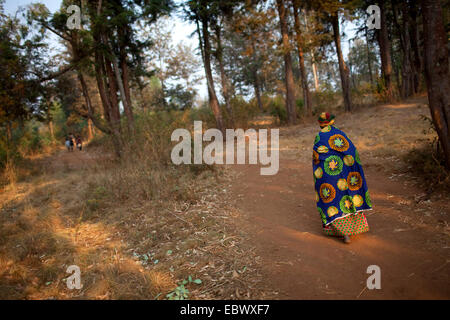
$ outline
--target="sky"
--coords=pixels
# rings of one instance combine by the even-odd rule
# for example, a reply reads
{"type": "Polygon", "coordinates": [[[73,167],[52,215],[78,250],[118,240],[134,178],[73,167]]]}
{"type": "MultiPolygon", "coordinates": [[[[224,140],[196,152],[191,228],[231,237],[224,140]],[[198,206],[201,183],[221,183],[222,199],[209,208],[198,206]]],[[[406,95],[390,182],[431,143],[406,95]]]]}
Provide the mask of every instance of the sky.
{"type": "MultiPolygon", "coordinates": [[[[174,21],[174,32],[172,35],[175,43],[182,41],[191,44],[194,48],[198,43],[195,38],[189,38],[189,36],[195,29],[194,25],[183,21],[179,18],[175,16],[170,18],[174,21]]],[[[60,0],[43,0],[39,1],[21,0],[6,0],[5,7],[5,12],[13,15],[20,6],[25,6],[34,2],[40,2],[46,5],[47,8],[52,12],[54,12],[60,8],[62,1],[60,0]]],[[[179,0],[175,2],[180,2],[179,0]]]]}
{"type": "MultiPolygon", "coordinates": [[[[192,24],[184,21],[175,15],[171,19],[173,22],[173,33],[172,35],[174,43],[183,42],[186,44],[190,44],[192,48],[197,48],[198,44],[196,37],[191,38],[189,37],[195,30],[195,26],[192,24]]],[[[14,14],[20,6],[25,6],[34,2],[40,2],[46,5],[47,8],[52,12],[59,10],[62,2],[61,0],[43,0],[39,1],[21,0],[6,0],[4,10],[9,14],[14,14]]],[[[196,88],[201,98],[206,100],[207,94],[206,80],[204,79],[196,88]]],[[[355,32],[353,30],[354,26],[352,23],[348,22],[344,24],[343,32],[347,34],[347,37],[354,37],[355,32]]],[[[348,54],[348,47],[349,49],[348,41],[342,41],[342,47],[344,58],[346,58],[348,54]]],[[[177,0],[174,2],[180,3],[182,0],[177,0]]],[[[57,46],[55,39],[55,46],[57,46]]]]}

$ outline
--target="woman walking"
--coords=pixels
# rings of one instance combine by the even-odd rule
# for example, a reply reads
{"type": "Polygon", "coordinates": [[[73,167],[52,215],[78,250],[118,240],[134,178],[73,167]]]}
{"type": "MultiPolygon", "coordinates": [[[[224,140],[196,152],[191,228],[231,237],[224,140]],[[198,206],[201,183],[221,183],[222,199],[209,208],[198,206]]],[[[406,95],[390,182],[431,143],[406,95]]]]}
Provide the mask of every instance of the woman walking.
{"type": "Polygon", "coordinates": [[[76,145],[78,150],[81,151],[82,151],[82,140],[80,136],[77,136],[76,141],[76,145]]]}
{"type": "Polygon", "coordinates": [[[313,150],[313,169],[315,185],[317,207],[323,223],[323,230],[327,235],[343,237],[345,243],[350,243],[350,236],[369,231],[369,227],[365,216],[363,212],[372,209],[372,205],[366,181],[357,150],[352,142],[345,133],[334,126],[335,116],[328,113],[321,113],[318,120],[321,129],[315,139],[313,150]]]}
{"type": "Polygon", "coordinates": [[[69,139],[70,147],[70,151],[73,151],[74,149],[74,138],[72,134],[70,134],[69,139]]]}
{"type": "Polygon", "coordinates": [[[69,136],[66,136],[65,141],[65,145],[67,149],[70,153],[71,150],[71,147],[70,140],[69,136]]]}

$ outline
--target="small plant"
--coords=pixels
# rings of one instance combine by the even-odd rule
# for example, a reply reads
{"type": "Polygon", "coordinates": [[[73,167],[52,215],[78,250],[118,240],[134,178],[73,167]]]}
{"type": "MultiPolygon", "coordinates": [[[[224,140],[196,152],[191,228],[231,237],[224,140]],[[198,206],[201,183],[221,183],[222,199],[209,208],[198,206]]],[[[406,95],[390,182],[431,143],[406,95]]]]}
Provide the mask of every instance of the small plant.
{"type": "Polygon", "coordinates": [[[155,253],[150,252],[142,254],[143,255],[138,254],[135,252],[133,252],[133,256],[140,260],[141,264],[144,266],[150,265],[151,263],[155,265],[159,263],[159,259],[155,259],[155,253]]]}
{"type": "Polygon", "coordinates": [[[184,279],[183,281],[179,282],[177,287],[172,291],[165,296],[169,300],[184,300],[188,298],[189,296],[189,290],[184,286],[191,283],[198,284],[198,285],[202,283],[201,279],[197,279],[193,280],[191,276],[189,276],[188,279],[184,279]]]}

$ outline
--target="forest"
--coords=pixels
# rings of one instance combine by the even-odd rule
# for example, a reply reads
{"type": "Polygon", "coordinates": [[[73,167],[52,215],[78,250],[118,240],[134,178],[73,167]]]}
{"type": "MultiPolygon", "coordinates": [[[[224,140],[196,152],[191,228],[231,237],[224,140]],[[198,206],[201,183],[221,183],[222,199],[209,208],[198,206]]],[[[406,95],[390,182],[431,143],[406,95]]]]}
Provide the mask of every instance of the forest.
{"type": "MultiPolygon", "coordinates": [[[[342,260],[349,251],[332,242],[329,248],[306,216],[313,216],[321,229],[313,197],[311,158],[314,137],[319,130],[316,118],[327,111],[336,115],[336,124],[352,136],[366,165],[369,188],[373,184],[372,198],[379,213],[370,250],[400,275],[400,265],[413,267],[423,258],[412,250],[425,240],[431,263],[416,272],[425,288],[420,293],[399,276],[397,285],[407,289],[385,289],[383,298],[450,298],[445,279],[450,273],[445,250],[449,242],[450,140],[450,70],[449,66],[450,2],[446,0],[227,0],[94,0],[30,1],[27,5],[7,11],[10,0],[0,0],[0,299],[251,299],[358,298],[363,294],[376,299],[376,292],[361,291],[359,282],[352,283],[350,278],[301,283],[296,291],[274,269],[302,278],[288,252],[281,253],[271,261],[272,243],[305,248],[317,246],[317,251],[342,250],[342,260]],[[194,131],[194,121],[202,121],[204,129],[215,128],[225,134],[226,129],[280,128],[280,172],[272,179],[260,176],[258,168],[207,164],[173,164],[171,133],[178,128],[194,131]],[[80,265],[83,288],[73,291],[65,285],[68,265],[80,265]],[[79,137],[84,149],[68,151],[63,147],[69,136],[79,137]],[[390,250],[396,246],[403,246],[401,257],[397,261],[390,250]],[[439,270],[439,277],[426,274],[429,268],[439,270]],[[393,231],[386,235],[381,230],[389,224],[393,231]],[[291,212],[278,218],[277,211],[291,212]],[[57,2],[57,11],[48,9],[57,2]],[[403,230],[417,230],[413,235],[403,230]]],[[[324,263],[309,250],[297,251],[312,266],[324,263]]],[[[307,270],[304,279],[327,276],[307,270]]],[[[365,262],[364,247],[356,247],[365,262]]]]}

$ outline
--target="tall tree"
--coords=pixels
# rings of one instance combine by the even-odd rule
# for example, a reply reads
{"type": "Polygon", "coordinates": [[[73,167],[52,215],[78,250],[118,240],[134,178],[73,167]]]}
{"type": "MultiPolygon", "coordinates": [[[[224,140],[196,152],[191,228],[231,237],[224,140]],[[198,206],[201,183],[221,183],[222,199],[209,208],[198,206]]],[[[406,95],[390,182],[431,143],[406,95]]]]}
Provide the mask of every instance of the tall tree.
{"type": "Polygon", "coordinates": [[[141,68],[143,51],[149,43],[139,43],[134,37],[135,32],[133,28],[138,18],[144,18],[152,22],[160,15],[168,13],[171,9],[172,3],[168,0],[142,1],[108,0],[110,1],[95,0],[87,2],[82,10],[90,18],[81,22],[81,29],[70,29],[65,25],[69,17],[64,11],[69,2],[65,0],[62,5],[62,10],[51,17],[47,9],[41,5],[35,5],[32,11],[32,18],[38,21],[45,28],[58,35],[66,43],[70,57],[69,64],[56,73],[40,79],[43,81],[57,77],[71,70],[76,70],[85,100],[86,114],[99,129],[111,135],[117,156],[121,156],[122,146],[122,133],[120,101],[122,105],[131,132],[133,128],[133,116],[131,103],[130,82],[130,73],[141,68]],[[105,122],[98,120],[102,118],[95,115],[84,75],[93,72],[95,76],[97,87],[101,100],[105,122]],[[133,68],[129,68],[132,63],[133,68]]]}
{"type": "Polygon", "coordinates": [[[411,22],[410,36],[412,51],[412,55],[414,75],[414,93],[418,93],[421,81],[422,67],[422,62],[421,53],[419,47],[419,27],[418,29],[419,19],[418,4],[414,2],[411,2],[410,16],[411,22]]]}
{"type": "Polygon", "coordinates": [[[294,19],[294,23],[296,35],[297,50],[299,59],[299,65],[301,81],[304,102],[305,108],[305,115],[312,115],[312,103],[308,83],[306,70],[303,50],[304,46],[304,41],[302,36],[300,23],[299,16],[299,8],[300,0],[292,0],[293,11],[294,19]]]}
{"type": "Polygon", "coordinates": [[[216,58],[220,76],[222,89],[222,95],[224,99],[225,103],[225,107],[227,111],[229,120],[231,124],[231,127],[234,127],[234,117],[232,107],[230,101],[232,95],[231,90],[228,78],[225,69],[223,55],[222,32],[222,19],[218,19],[220,20],[214,22],[214,30],[215,34],[216,48],[214,53],[214,57],[216,58]]]}
{"type": "Polygon", "coordinates": [[[199,41],[199,47],[201,51],[207,84],[209,103],[210,106],[215,118],[217,128],[223,132],[225,132],[225,128],[223,118],[215,89],[212,71],[211,59],[212,51],[210,39],[210,32],[209,28],[212,20],[217,11],[216,3],[203,0],[190,0],[185,7],[185,11],[187,18],[196,23],[196,30],[199,41]]]}
{"type": "Polygon", "coordinates": [[[341,46],[341,41],[339,23],[339,13],[340,12],[336,11],[331,14],[331,20],[333,31],[334,40],[336,48],[336,52],[338,57],[339,67],[341,82],[342,89],[344,101],[344,105],[345,111],[350,112],[352,108],[351,98],[350,85],[349,70],[344,60],[342,51],[341,46]]]}
{"type": "Polygon", "coordinates": [[[246,0],[244,6],[234,12],[225,32],[227,44],[224,57],[227,61],[229,69],[230,79],[233,86],[237,88],[244,94],[248,94],[244,88],[246,87],[253,88],[254,95],[259,109],[262,113],[264,111],[263,107],[262,96],[264,92],[271,92],[276,85],[279,78],[280,78],[278,68],[280,64],[280,57],[274,53],[278,37],[275,30],[277,26],[276,19],[277,14],[273,8],[265,8],[263,3],[256,0],[246,0]]]}
{"type": "MultiPolygon", "coordinates": [[[[314,48],[311,42],[311,39],[309,39],[308,44],[311,59],[311,63],[313,74],[315,91],[318,92],[320,89],[319,85],[318,70],[316,59],[314,51],[314,48]]],[[[313,12],[310,12],[313,10],[305,10],[307,9],[303,10],[304,15],[305,27],[307,33],[310,34],[310,30],[309,23],[308,21],[311,16],[315,16],[313,12]]]]}
{"type": "Polygon", "coordinates": [[[22,24],[18,18],[7,16],[3,14],[3,9],[0,5],[0,127],[6,129],[7,153],[11,147],[12,129],[14,124],[22,125],[27,120],[32,118],[45,119],[50,105],[48,95],[50,89],[50,85],[43,85],[39,79],[44,75],[44,71],[51,66],[43,60],[47,51],[47,45],[43,42],[44,38],[42,31],[34,33],[29,26],[22,24]]]}
{"type": "Polygon", "coordinates": [[[340,24],[339,19],[340,11],[349,12],[353,12],[356,7],[356,3],[352,1],[326,0],[314,1],[310,0],[309,3],[319,14],[326,30],[330,26],[332,30],[333,39],[335,46],[337,58],[338,56],[339,71],[345,111],[349,112],[352,108],[350,85],[350,72],[345,62],[342,51],[341,44],[340,24]]]}
{"type": "Polygon", "coordinates": [[[402,98],[406,98],[410,96],[414,93],[414,75],[412,63],[411,52],[412,54],[410,35],[410,26],[411,24],[409,10],[409,4],[405,1],[399,4],[395,1],[392,1],[392,10],[395,24],[398,35],[400,40],[400,44],[402,55],[401,80],[401,89],[400,94],[402,98]],[[401,14],[401,17],[398,15],[401,14]]]}
{"type": "Polygon", "coordinates": [[[297,116],[296,112],[295,89],[294,79],[292,67],[291,49],[290,45],[288,25],[288,21],[287,12],[284,0],[277,0],[277,6],[279,18],[282,39],[281,39],[283,58],[284,56],[284,71],[286,91],[286,106],[289,124],[295,124],[297,116]]]}
{"type": "Polygon", "coordinates": [[[386,16],[386,0],[380,0],[379,4],[380,10],[380,28],[377,32],[377,39],[379,47],[380,52],[381,64],[381,71],[383,79],[384,88],[385,96],[388,101],[392,101],[393,97],[392,78],[392,68],[391,49],[391,45],[390,40],[388,34],[388,22],[386,16]]]}
{"type": "Polygon", "coordinates": [[[434,125],[438,134],[440,143],[444,152],[446,166],[450,171],[450,80],[449,59],[448,40],[443,21],[443,12],[440,0],[421,0],[421,7],[423,16],[425,56],[425,72],[428,94],[429,105],[434,125]]]}

